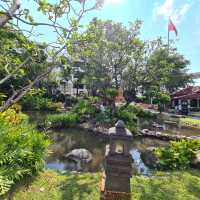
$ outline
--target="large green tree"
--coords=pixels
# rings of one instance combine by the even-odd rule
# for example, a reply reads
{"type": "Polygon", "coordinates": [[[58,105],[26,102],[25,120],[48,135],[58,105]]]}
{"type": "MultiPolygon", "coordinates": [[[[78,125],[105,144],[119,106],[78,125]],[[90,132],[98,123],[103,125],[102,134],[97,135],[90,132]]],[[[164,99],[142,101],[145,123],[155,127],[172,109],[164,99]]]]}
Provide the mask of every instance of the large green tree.
{"type": "Polygon", "coordinates": [[[96,90],[105,90],[109,88],[113,87],[117,89],[123,85],[123,73],[132,59],[132,53],[135,49],[137,45],[138,36],[140,28],[141,22],[137,20],[134,24],[130,24],[130,28],[128,29],[120,23],[116,23],[110,20],[104,21],[94,18],[90,23],[87,30],[74,40],[74,44],[78,42],[78,46],[74,45],[74,49],[73,47],[71,53],[72,58],[77,59],[81,59],[83,63],[81,66],[85,74],[85,82],[91,94],[95,94],[96,90]]]}
{"type": "MultiPolygon", "coordinates": [[[[12,27],[12,29],[21,31],[28,37],[33,36],[31,37],[37,40],[37,37],[34,35],[42,34],[41,29],[37,29],[38,26],[48,27],[50,29],[47,31],[53,31],[55,34],[55,40],[47,45],[48,54],[50,59],[45,71],[43,71],[31,80],[28,84],[21,86],[21,90],[15,90],[7,99],[4,105],[0,106],[0,111],[3,111],[13,104],[20,100],[32,87],[42,80],[57,66],[61,64],[61,55],[68,51],[70,38],[74,37],[74,34],[81,26],[80,22],[83,16],[88,12],[97,8],[101,7],[103,2],[102,0],[95,0],[91,3],[86,0],[63,0],[59,1],[37,0],[32,0],[28,3],[32,5],[32,9],[35,9],[35,14],[41,16],[41,19],[45,19],[44,21],[40,20],[35,16],[31,14],[29,7],[23,6],[24,1],[16,0],[1,0],[0,15],[0,28],[8,28],[12,27]],[[35,31],[36,33],[32,32],[35,31]]],[[[12,77],[14,77],[14,73],[19,71],[28,61],[25,57],[25,60],[20,60],[13,70],[11,76],[2,77],[0,83],[7,81],[12,77]]],[[[6,68],[6,66],[2,66],[2,68],[6,68]]],[[[25,50],[26,46],[22,49],[25,50]]]]}
{"type": "Polygon", "coordinates": [[[177,89],[185,87],[188,84],[192,82],[192,77],[187,73],[188,69],[188,66],[190,62],[182,55],[178,53],[177,49],[173,48],[169,49],[166,45],[162,45],[162,46],[154,51],[150,56],[147,63],[148,69],[148,80],[147,78],[148,85],[145,85],[144,88],[146,92],[151,91],[153,87],[154,91],[156,87],[158,91],[164,91],[170,93],[171,93],[177,90],[177,89]]]}
{"type": "Polygon", "coordinates": [[[153,94],[164,93],[170,93],[177,89],[186,85],[191,82],[191,78],[187,73],[187,69],[189,62],[171,45],[171,49],[166,45],[161,38],[150,41],[144,41],[140,39],[140,33],[141,21],[137,21],[128,28],[119,23],[114,22],[109,20],[105,21],[94,18],[90,23],[87,30],[82,33],[76,33],[70,46],[71,46],[69,53],[74,61],[81,60],[82,64],[81,67],[85,73],[85,82],[90,93],[95,95],[97,90],[105,90],[113,87],[117,89],[123,87],[125,95],[128,100],[135,100],[138,94],[146,95],[150,99],[153,94]]]}

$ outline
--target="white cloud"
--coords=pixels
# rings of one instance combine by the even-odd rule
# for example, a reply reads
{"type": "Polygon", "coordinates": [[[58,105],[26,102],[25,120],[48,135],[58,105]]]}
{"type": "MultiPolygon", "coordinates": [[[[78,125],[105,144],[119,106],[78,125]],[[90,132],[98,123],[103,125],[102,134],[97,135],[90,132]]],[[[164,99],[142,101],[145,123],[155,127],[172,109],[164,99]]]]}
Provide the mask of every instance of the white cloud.
{"type": "Polygon", "coordinates": [[[190,9],[191,7],[191,3],[185,3],[178,7],[175,7],[175,0],[165,0],[165,2],[164,3],[160,5],[161,4],[156,3],[154,7],[154,11],[153,13],[155,18],[160,17],[165,17],[163,18],[168,19],[169,17],[177,24],[178,24],[182,21],[184,17],[190,9]]]}

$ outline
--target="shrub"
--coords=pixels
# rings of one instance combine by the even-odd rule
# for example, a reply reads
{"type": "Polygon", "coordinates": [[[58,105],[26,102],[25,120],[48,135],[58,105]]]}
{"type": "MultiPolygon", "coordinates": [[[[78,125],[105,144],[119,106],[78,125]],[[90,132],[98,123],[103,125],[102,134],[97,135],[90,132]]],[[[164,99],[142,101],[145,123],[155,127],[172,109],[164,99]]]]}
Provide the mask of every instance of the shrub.
{"type": "Polygon", "coordinates": [[[120,119],[124,121],[127,127],[131,132],[136,133],[137,129],[137,123],[136,125],[137,119],[136,114],[134,110],[132,109],[135,107],[129,106],[127,107],[125,106],[121,107],[117,110],[116,116],[118,120],[119,119],[120,119]]]}
{"type": "Polygon", "coordinates": [[[73,107],[72,112],[78,114],[82,116],[83,115],[88,114],[93,115],[95,114],[97,110],[94,103],[93,102],[93,101],[90,102],[89,100],[81,99],[82,100],[78,100],[80,101],[73,107]]]}
{"type": "Polygon", "coordinates": [[[75,126],[80,120],[80,116],[78,114],[70,112],[66,113],[58,114],[48,115],[47,118],[47,125],[52,128],[67,128],[75,126]]]}
{"type": "Polygon", "coordinates": [[[39,111],[37,110],[42,111],[57,111],[61,109],[62,107],[62,103],[60,102],[54,103],[56,102],[52,102],[52,100],[47,98],[34,96],[26,96],[26,97],[22,99],[21,103],[23,110],[27,110],[31,111],[29,110],[39,111]]]}
{"type": "Polygon", "coordinates": [[[167,170],[170,169],[185,169],[189,167],[193,158],[195,157],[197,151],[199,150],[200,146],[200,141],[198,140],[181,140],[183,141],[175,142],[171,142],[169,146],[165,148],[157,148],[155,152],[159,159],[158,168],[161,169],[167,170]]]}
{"type": "Polygon", "coordinates": [[[29,175],[33,175],[43,168],[43,161],[49,141],[45,139],[44,135],[36,131],[33,127],[29,125],[27,121],[27,117],[21,113],[17,113],[13,109],[9,109],[3,113],[0,113],[0,195],[6,193],[15,182],[21,179],[25,176],[29,175]]]}
{"type": "Polygon", "coordinates": [[[62,107],[62,103],[60,102],[55,103],[50,99],[43,96],[44,95],[44,91],[42,90],[37,90],[33,89],[33,91],[31,91],[21,100],[20,104],[22,105],[22,109],[24,110],[35,111],[57,111],[61,109],[62,107]]]}
{"type": "Polygon", "coordinates": [[[104,112],[100,112],[96,113],[95,120],[96,121],[98,125],[106,127],[110,127],[111,126],[116,122],[117,118],[114,116],[111,117],[111,109],[109,108],[105,108],[105,111],[104,112]]]}

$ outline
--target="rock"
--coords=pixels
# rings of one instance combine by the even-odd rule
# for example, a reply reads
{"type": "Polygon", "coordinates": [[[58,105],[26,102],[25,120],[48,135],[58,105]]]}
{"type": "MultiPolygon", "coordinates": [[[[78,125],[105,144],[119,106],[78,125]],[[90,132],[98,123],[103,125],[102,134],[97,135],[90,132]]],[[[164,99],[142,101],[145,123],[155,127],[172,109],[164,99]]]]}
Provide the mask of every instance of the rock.
{"type": "Polygon", "coordinates": [[[88,163],[92,161],[92,154],[86,149],[74,149],[65,156],[66,158],[75,162],[83,161],[84,163],[88,163]]]}
{"type": "Polygon", "coordinates": [[[42,187],[38,190],[40,190],[40,192],[44,192],[45,190],[46,189],[42,187]]]}
{"type": "Polygon", "coordinates": [[[155,147],[150,147],[148,148],[144,151],[141,153],[141,158],[145,165],[149,167],[150,168],[155,168],[158,162],[158,159],[154,153],[155,147]]]}
{"type": "Polygon", "coordinates": [[[193,160],[191,164],[193,168],[200,169],[200,149],[198,152],[197,150],[196,156],[193,160]]]}

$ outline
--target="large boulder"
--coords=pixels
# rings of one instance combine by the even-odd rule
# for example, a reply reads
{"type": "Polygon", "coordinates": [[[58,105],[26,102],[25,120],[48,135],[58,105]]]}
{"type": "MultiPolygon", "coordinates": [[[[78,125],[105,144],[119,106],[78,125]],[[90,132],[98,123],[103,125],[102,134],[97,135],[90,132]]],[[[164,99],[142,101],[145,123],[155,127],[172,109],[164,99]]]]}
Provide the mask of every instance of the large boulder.
{"type": "Polygon", "coordinates": [[[86,149],[74,149],[65,156],[68,159],[76,162],[81,161],[85,162],[83,163],[88,163],[92,161],[92,154],[86,149]]]}
{"type": "Polygon", "coordinates": [[[145,165],[149,167],[150,168],[155,168],[159,160],[158,159],[154,153],[155,147],[148,147],[146,150],[141,153],[141,158],[145,165]]]}
{"type": "Polygon", "coordinates": [[[193,159],[191,164],[193,168],[200,169],[200,149],[199,152],[198,150],[194,159],[193,159]]]}
{"type": "Polygon", "coordinates": [[[69,168],[71,168],[76,171],[87,171],[88,166],[87,165],[88,163],[92,161],[93,158],[91,153],[86,149],[75,149],[73,150],[66,155],[65,158],[66,158],[68,162],[67,164],[69,168]]]}

